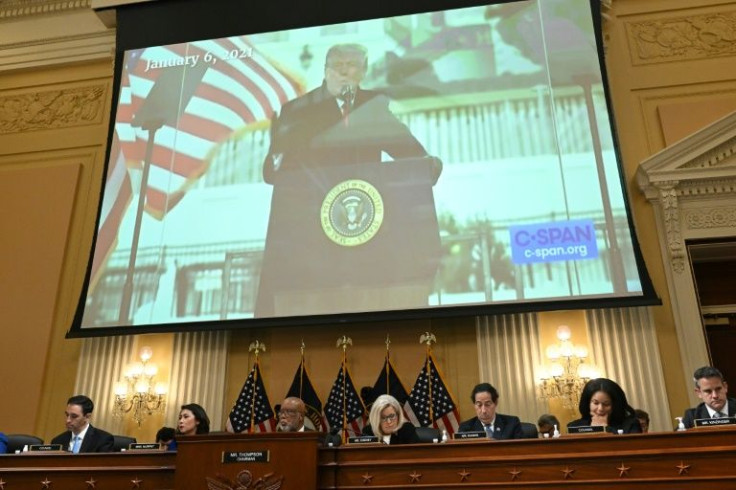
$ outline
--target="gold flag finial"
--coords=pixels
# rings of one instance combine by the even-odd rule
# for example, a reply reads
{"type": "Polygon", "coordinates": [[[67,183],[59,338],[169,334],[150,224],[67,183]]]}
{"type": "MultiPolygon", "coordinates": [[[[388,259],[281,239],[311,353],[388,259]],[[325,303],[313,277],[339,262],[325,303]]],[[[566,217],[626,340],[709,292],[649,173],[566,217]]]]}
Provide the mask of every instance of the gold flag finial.
{"type": "Polygon", "coordinates": [[[420,337],[420,343],[425,344],[429,347],[431,347],[431,345],[437,341],[435,335],[430,332],[424,332],[420,337]]]}
{"type": "Polygon", "coordinates": [[[346,351],[348,345],[352,345],[352,340],[351,338],[344,335],[342,337],[338,339],[336,347],[342,347],[344,352],[345,351],[346,351]]]}
{"type": "Polygon", "coordinates": [[[260,352],[264,352],[266,351],[266,347],[264,343],[262,343],[258,340],[256,340],[249,345],[249,352],[255,352],[256,357],[258,357],[260,352]]]}
{"type": "Polygon", "coordinates": [[[303,338],[301,341],[300,352],[302,356],[304,355],[305,345],[303,338]]]}
{"type": "Polygon", "coordinates": [[[386,350],[389,351],[390,349],[390,342],[391,344],[390,338],[388,333],[386,336],[385,344],[386,346],[386,350]]]}

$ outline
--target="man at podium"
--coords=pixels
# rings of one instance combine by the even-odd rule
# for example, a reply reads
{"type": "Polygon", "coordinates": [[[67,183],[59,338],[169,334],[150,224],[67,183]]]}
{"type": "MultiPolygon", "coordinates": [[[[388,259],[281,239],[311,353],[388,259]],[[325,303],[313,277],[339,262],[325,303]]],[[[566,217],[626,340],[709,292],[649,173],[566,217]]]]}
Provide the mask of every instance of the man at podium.
{"type": "Polygon", "coordinates": [[[263,166],[263,181],[273,185],[270,215],[254,317],[341,313],[426,306],[431,284],[439,261],[439,241],[432,189],[442,171],[440,161],[427,155],[425,148],[390,110],[388,98],[376,91],[363,89],[360,85],[367,73],[367,50],[359,44],[338,44],[328,49],[321,86],[285,104],[272,122],[270,148],[263,166]],[[411,241],[418,243],[414,249],[406,248],[411,241]]]}

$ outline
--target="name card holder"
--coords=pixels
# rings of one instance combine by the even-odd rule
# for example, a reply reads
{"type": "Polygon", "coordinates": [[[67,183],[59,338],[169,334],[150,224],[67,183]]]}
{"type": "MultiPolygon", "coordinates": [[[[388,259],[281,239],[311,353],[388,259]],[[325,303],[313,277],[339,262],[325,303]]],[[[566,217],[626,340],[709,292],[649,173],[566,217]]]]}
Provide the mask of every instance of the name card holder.
{"type": "Polygon", "coordinates": [[[736,417],[723,417],[721,418],[711,418],[695,419],[694,422],[695,427],[716,427],[725,426],[736,425],[736,417]]]}
{"type": "Polygon", "coordinates": [[[471,431],[467,432],[457,432],[453,434],[453,440],[475,440],[482,439],[491,440],[487,436],[486,432],[482,431],[471,431]]]}
{"type": "Polygon", "coordinates": [[[130,443],[128,449],[128,450],[133,451],[160,451],[165,449],[161,444],[157,443],[130,443]]]}
{"type": "Polygon", "coordinates": [[[379,441],[377,436],[359,436],[355,437],[348,437],[348,444],[377,444],[379,441]]]}
{"type": "Polygon", "coordinates": [[[606,432],[606,427],[602,426],[580,426],[578,427],[568,427],[568,434],[601,434],[606,432]]]}
{"type": "Polygon", "coordinates": [[[28,449],[31,452],[58,452],[63,451],[63,444],[42,444],[40,445],[30,445],[28,449]]]}

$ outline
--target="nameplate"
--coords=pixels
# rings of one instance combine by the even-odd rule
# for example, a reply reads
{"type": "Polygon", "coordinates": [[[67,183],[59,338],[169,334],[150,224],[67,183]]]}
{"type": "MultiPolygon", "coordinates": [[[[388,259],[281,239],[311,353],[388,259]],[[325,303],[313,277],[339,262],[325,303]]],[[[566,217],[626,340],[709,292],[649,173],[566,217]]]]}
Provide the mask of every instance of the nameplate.
{"type": "Polygon", "coordinates": [[[471,431],[469,432],[457,432],[453,434],[453,439],[457,440],[476,439],[488,439],[486,432],[482,431],[471,431]]]}
{"type": "Polygon", "coordinates": [[[37,452],[58,451],[63,451],[63,444],[44,444],[42,445],[29,445],[29,451],[37,452]]]}
{"type": "Polygon", "coordinates": [[[356,437],[349,437],[348,440],[348,444],[359,444],[374,443],[378,443],[379,441],[377,436],[358,436],[356,437]]]}
{"type": "Polygon", "coordinates": [[[259,451],[224,451],[222,454],[222,463],[242,463],[246,462],[251,463],[251,462],[266,463],[270,461],[270,452],[267,450],[263,450],[259,451]]]}
{"type": "Polygon", "coordinates": [[[605,426],[580,426],[578,427],[568,427],[568,434],[580,434],[601,433],[605,432],[605,426]]]}
{"type": "Polygon", "coordinates": [[[695,419],[693,424],[697,427],[708,427],[715,426],[732,425],[736,425],[736,417],[725,417],[721,418],[713,418],[695,419]]]}
{"type": "Polygon", "coordinates": [[[160,450],[162,446],[158,443],[130,443],[128,449],[131,450],[160,450]]]}

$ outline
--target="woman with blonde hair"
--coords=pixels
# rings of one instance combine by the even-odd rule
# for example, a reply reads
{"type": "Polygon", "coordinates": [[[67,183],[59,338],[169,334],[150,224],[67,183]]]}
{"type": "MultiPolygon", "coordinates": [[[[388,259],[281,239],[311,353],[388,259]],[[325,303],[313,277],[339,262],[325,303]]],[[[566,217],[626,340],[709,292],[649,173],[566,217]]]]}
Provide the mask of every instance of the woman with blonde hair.
{"type": "Polygon", "coordinates": [[[369,417],[369,425],[363,429],[363,435],[374,435],[378,437],[379,441],[389,444],[402,444],[419,443],[420,441],[415,428],[409,421],[406,421],[401,407],[398,401],[392,396],[384,394],[380,396],[373,402],[369,417]]]}

